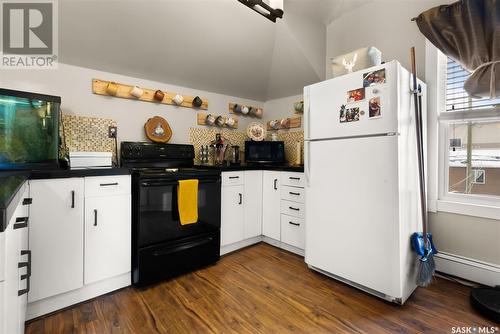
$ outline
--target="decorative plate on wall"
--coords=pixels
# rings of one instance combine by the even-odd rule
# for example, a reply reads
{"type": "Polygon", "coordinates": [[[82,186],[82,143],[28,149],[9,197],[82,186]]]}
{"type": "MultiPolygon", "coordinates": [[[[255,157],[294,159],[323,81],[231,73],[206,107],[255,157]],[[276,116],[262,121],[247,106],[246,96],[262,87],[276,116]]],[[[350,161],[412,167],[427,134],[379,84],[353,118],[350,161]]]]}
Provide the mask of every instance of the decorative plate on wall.
{"type": "Polygon", "coordinates": [[[253,122],[248,125],[247,130],[247,134],[250,139],[256,141],[262,141],[266,138],[267,132],[267,131],[264,125],[260,123],[254,122],[253,122]]]}
{"type": "Polygon", "coordinates": [[[163,117],[156,116],[147,120],[144,126],[147,138],[154,142],[160,142],[164,143],[169,141],[172,135],[172,131],[168,123],[163,117]]]}

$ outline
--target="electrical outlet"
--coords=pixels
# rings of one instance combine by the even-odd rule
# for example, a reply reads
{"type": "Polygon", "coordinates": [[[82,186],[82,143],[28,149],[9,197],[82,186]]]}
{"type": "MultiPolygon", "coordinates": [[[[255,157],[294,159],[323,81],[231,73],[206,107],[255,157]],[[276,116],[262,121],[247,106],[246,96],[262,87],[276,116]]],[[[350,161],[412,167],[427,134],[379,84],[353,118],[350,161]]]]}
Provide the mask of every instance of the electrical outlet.
{"type": "Polygon", "coordinates": [[[117,127],[115,126],[109,126],[108,131],[108,137],[111,138],[117,138],[117,127]]]}

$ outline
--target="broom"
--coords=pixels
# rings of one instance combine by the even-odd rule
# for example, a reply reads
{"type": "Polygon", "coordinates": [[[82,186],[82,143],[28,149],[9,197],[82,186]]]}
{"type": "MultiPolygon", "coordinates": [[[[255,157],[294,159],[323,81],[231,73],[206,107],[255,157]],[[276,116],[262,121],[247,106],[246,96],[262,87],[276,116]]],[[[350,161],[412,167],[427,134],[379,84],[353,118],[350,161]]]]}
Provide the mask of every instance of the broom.
{"type": "Polygon", "coordinates": [[[420,85],[417,86],[416,66],[415,57],[415,48],[411,47],[411,58],[413,81],[413,90],[415,110],[416,135],[419,175],[420,197],[422,221],[422,233],[416,232],[411,235],[411,243],[413,248],[420,257],[420,265],[417,280],[417,285],[424,287],[428,286],[432,281],[433,276],[435,272],[435,264],[433,256],[437,251],[432,242],[432,235],[427,232],[427,219],[426,196],[424,154],[423,137],[422,104],[422,89],[420,85]]]}

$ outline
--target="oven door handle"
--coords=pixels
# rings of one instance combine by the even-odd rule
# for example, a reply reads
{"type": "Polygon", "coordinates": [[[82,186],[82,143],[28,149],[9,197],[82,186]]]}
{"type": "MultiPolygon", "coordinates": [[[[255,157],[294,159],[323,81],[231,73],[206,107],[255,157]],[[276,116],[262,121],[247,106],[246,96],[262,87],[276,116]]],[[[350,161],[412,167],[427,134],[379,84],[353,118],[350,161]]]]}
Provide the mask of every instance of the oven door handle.
{"type": "Polygon", "coordinates": [[[164,186],[168,186],[172,185],[173,186],[178,185],[178,182],[152,182],[148,181],[150,182],[141,182],[141,187],[153,187],[164,186]]]}
{"type": "MultiPolygon", "coordinates": [[[[171,186],[175,186],[179,185],[178,180],[174,181],[160,181],[157,180],[153,181],[141,181],[140,185],[142,186],[140,187],[152,187],[171,186]]],[[[216,179],[197,179],[199,180],[199,184],[214,183],[220,182],[220,179],[214,178],[216,179]]]]}
{"type": "Polygon", "coordinates": [[[171,247],[164,248],[160,250],[153,251],[153,256],[162,256],[181,251],[191,248],[201,246],[205,244],[207,244],[213,241],[213,237],[209,237],[201,240],[187,242],[171,247]]]}

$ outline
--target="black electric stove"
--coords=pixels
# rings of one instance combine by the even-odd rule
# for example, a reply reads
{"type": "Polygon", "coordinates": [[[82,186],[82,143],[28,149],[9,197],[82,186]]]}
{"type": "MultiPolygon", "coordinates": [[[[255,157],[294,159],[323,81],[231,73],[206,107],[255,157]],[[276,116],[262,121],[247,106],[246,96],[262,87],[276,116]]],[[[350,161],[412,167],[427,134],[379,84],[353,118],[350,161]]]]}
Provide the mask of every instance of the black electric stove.
{"type": "Polygon", "coordinates": [[[220,257],[221,191],[221,176],[218,170],[193,168],[194,162],[194,147],[190,145],[166,144],[138,142],[121,142],[121,165],[132,170],[132,281],[135,286],[142,287],[215,263],[220,257]],[[180,224],[177,202],[177,194],[178,180],[198,179],[198,223],[185,225],[180,224]]]}

